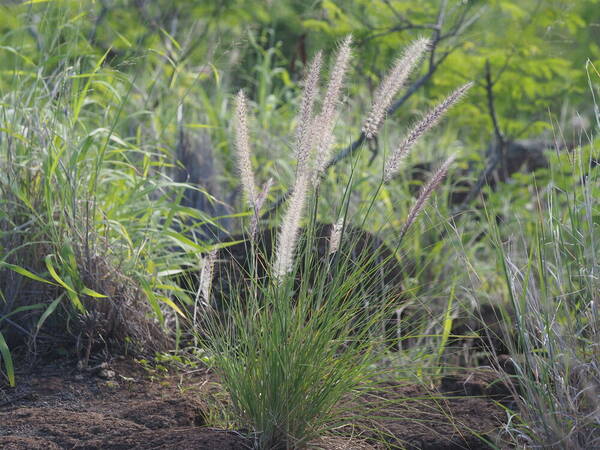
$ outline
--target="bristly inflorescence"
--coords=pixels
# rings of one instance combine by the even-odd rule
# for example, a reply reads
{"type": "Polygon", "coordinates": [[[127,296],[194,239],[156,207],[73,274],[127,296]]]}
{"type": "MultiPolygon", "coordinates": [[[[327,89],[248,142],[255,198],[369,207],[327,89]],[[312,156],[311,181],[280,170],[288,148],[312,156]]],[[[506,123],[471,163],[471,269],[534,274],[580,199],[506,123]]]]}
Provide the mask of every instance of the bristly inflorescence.
{"type": "Polygon", "coordinates": [[[264,184],[256,200],[250,226],[250,238],[254,239],[257,233],[260,219],[260,212],[266,200],[273,183],[273,178],[269,178],[264,184]]]}
{"type": "Polygon", "coordinates": [[[340,102],[340,96],[344,81],[349,65],[351,57],[351,51],[352,37],[350,34],[342,43],[338,51],[333,65],[331,69],[330,77],[320,113],[314,120],[315,136],[315,166],[313,178],[313,183],[317,186],[325,169],[334,141],[334,136],[333,132],[338,111],[338,106],[340,102]]]}
{"type": "MultiPolygon", "coordinates": [[[[334,61],[320,111],[315,113],[315,103],[319,93],[319,83],[322,60],[321,52],[317,53],[310,65],[305,81],[302,99],[297,118],[294,147],[297,164],[295,183],[290,195],[277,238],[273,276],[280,284],[292,270],[301,222],[311,188],[317,188],[327,165],[334,140],[334,130],[341,94],[351,57],[352,36],[348,36],[340,45],[334,61]]],[[[369,115],[363,125],[362,132],[367,139],[375,137],[396,94],[429,47],[429,39],[419,38],[411,44],[381,83],[369,115]]],[[[269,182],[261,194],[257,193],[251,166],[250,149],[248,138],[246,98],[241,90],[236,99],[236,146],[242,186],[249,203],[255,213],[251,225],[251,237],[255,236],[258,223],[259,213],[270,186],[269,182]]],[[[464,96],[473,83],[468,83],[455,91],[423,117],[411,130],[385,163],[383,181],[388,182],[398,173],[400,164],[418,139],[436,124],[446,112],[464,96]]],[[[422,210],[428,199],[444,178],[452,161],[452,156],[440,168],[423,188],[411,210],[401,231],[402,237],[422,210]]],[[[338,251],[342,233],[342,221],[332,226],[329,253],[333,254],[338,251]]]]}
{"type": "Polygon", "coordinates": [[[204,308],[210,307],[210,296],[213,278],[214,267],[217,255],[217,250],[215,249],[209,252],[202,260],[201,265],[199,285],[194,304],[193,323],[197,325],[197,316],[200,304],[204,308]]]}
{"type": "Polygon", "coordinates": [[[253,172],[251,162],[251,153],[249,139],[246,97],[241,89],[236,98],[236,128],[235,126],[236,137],[235,141],[237,153],[237,159],[241,182],[246,199],[250,207],[255,209],[257,196],[253,172]]]}
{"type": "Polygon", "coordinates": [[[362,131],[367,139],[371,139],[375,137],[378,132],[381,125],[385,119],[385,116],[392,103],[394,97],[403,86],[411,73],[416,67],[423,57],[430,44],[430,40],[425,38],[419,38],[412,43],[405,51],[402,57],[398,59],[392,68],[381,83],[375,94],[373,104],[370,112],[362,127],[362,131]]]}
{"type": "Polygon", "coordinates": [[[308,110],[312,111],[312,106],[318,87],[318,76],[316,72],[320,67],[320,54],[315,58],[306,80],[298,127],[303,127],[308,123],[312,129],[297,131],[297,136],[304,136],[305,142],[296,140],[301,143],[297,148],[298,167],[294,188],[290,197],[287,210],[283,218],[277,241],[277,250],[275,255],[274,274],[275,278],[281,282],[286,275],[292,270],[300,226],[311,182],[316,187],[324,170],[334,139],[333,131],[337,114],[340,94],[350,61],[352,37],[348,36],[342,43],[337,53],[331,72],[325,96],[322,103],[320,113],[314,118],[305,117],[308,110]],[[313,168],[306,163],[311,159],[311,151],[315,151],[313,168]],[[308,132],[312,136],[308,142],[308,132]]]}
{"type": "Polygon", "coordinates": [[[332,225],[330,237],[329,242],[329,255],[335,254],[339,249],[341,241],[342,234],[344,223],[344,217],[340,217],[336,223],[332,225]]]}
{"type": "Polygon", "coordinates": [[[275,256],[274,273],[274,277],[281,283],[286,275],[292,270],[294,262],[294,257],[302,218],[307,198],[307,194],[309,190],[308,176],[304,175],[297,178],[293,191],[288,202],[288,207],[283,219],[277,239],[277,248],[275,256]]]}
{"type": "Polygon", "coordinates": [[[297,119],[295,150],[295,155],[298,162],[298,171],[302,172],[308,169],[311,148],[313,144],[313,127],[312,125],[314,104],[319,88],[319,81],[322,62],[322,52],[318,52],[315,56],[312,62],[306,79],[300,108],[297,119]]]}
{"type": "Polygon", "coordinates": [[[470,82],[457,89],[453,92],[415,124],[401,144],[392,153],[385,164],[384,171],[384,181],[389,182],[398,172],[402,161],[408,154],[410,150],[418,140],[422,136],[439,122],[445,113],[453,106],[458,103],[474,83],[470,82]]]}
{"type": "Polygon", "coordinates": [[[210,251],[204,259],[203,262],[200,277],[200,292],[203,299],[206,304],[210,304],[210,293],[212,285],[214,266],[216,259],[217,253],[217,249],[210,251]]]}
{"type": "Polygon", "coordinates": [[[421,189],[414,203],[409,212],[406,220],[400,232],[400,239],[402,239],[410,227],[414,222],[423,209],[432,194],[438,187],[446,176],[451,165],[455,159],[455,155],[451,155],[438,169],[425,185],[421,189]]]}

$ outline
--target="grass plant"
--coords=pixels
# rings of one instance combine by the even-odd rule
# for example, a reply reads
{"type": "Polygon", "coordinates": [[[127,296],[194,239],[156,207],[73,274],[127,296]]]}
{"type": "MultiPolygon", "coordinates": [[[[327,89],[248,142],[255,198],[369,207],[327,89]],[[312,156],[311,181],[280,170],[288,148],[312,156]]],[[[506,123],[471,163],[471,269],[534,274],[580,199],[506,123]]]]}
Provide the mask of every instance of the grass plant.
{"type": "Polygon", "coordinates": [[[512,357],[510,362],[517,412],[512,422],[515,441],[529,446],[551,449],[563,449],[596,448],[600,443],[600,368],[599,364],[600,318],[597,307],[600,296],[598,274],[600,258],[598,238],[600,234],[598,222],[598,176],[591,167],[590,152],[577,147],[568,163],[576,181],[566,186],[551,184],[542,192],[538,193],[535,207],[537,219],[531,233],[516,235],[503,242],[496,226],[496,246],[501,267],[503,271],[514,320],[505,322],[512,329],[503,336],[512,357]]]}
{"type": "MultiPolygon", "coordinates": [[[[463,60],[479,43],[445,40],[453,50],[431,47],[428,38],[414,39],[382,79],[364,119],[359,111],[368,91],[359,85],[346,87],[354,51],[363,58],[369,46],[397,46],[396,35],[356,35],[361,46],[353,50],[350,36],[338,44],[326,82],[322,82],[323,52],[306,62],[299,57],[308,47],[301,41],[293,58],[286,54],[292,44],[278,45],[281,30],[249,27],[227,7],[209,18],[202,6],[173,1],[167,9],[152,2],[97,2],[97,24],[86,1],[23,1],[0,6],[0,345],[0,382],[13,386],[18,383],[16,355],[51,356],[45,349],[76,356],[83,366],[92,355],[118,347],[122,353],[176,350],[188,344],[217,370],[228,397],[226,411],[213,416],[251,434],[258,448],[303,448],[361,412],[352,401],[373,387],[383,372],[440,380],[455,355],[455,324],[473,318],[486,302],[503,312],[504,334],[498,337],[511,355],[491,357],[513,391],[514,409],[506,409],[505,443],[518,448],[583,449],[600,447],[599,216],[597,69],[589,62],[592,121],[573,150],[555,124],[556,149],[546,170],[519,174],[485,192],[484,210],[469,209],[456,216],[449,202],[433,200],[452,196],[461,182],[452,171],[459,166],[467,181],[475,182],[484,136],[478,135],[488,120],[475,99],[454,127],[438,128],[419,149],[418,142],[473,85],[462,85],[407,128],[385,125],[386,115],[408,79],[424,80],[428,97],[483,67],[487,54],[466,65],[463,60]],[[227,281],[219,267],[226,243],[207,238],[243,230],[248,263],[227,281]],[[393,354],[387,351],[398,337],[387,328],[399,311],[417,311],[399,334],[410,335],[411,347],[393,354]],[[156,21],[143,19],[113,40],[99,24],[109,16],[115,30],[138,10],[156,14],[156,21]],[[331,170],[332,154],[351,143],[347,130],[360,130],[360,150],[331,170]],[[207,155],[214,155],[210,182],[185,165],[207,155]],[[402,293],[386,280],[386,269],[402,265],[402,293]],[[265,220],[265,209],[290,186],[288,199],[265,220]],[[191,193],[217,208],[201,210],[182,201],[191,193]],[[467,158],[455,157],[465,137],[475,150],[467,158]],[[362,246],[357,230],[377,230],[370,245],[362,246]],[[295,82],[300,65],[307,69],[302,96],[295,82]],[[230,285],[222,305],[212,301],[224,284],[230,285]],[[436,56],[453,70],[434,73],[436,56]],[[273,229],[268,251],[261,244],[266,232],[273,229]],[[203,16],[188,29],[187,13],[203,16]],[[420,61],[430,62],[429,72],[418,73],[420,61]],[[427,158],[431,164],[402,169],[427,158]],[[238,203],[243,212],[229,215],[238,203]]],[[[539,69],[523,71],[522,61],[540,53],[546,35],[532,47],[504,59],[491,55],[496,109],[507,136],[545,128],[539,120],[529,124],[531,111],[546,107],[555,87],[534,81],[549,76],[559,84],[577,73],[565,59],[548,59],[555,69],[528,60],[539,69]],[[512,108],[519,97],[528,97],[527,108],[512,108]]],[[[327,21],[310,19],[303,25],[339,31],[334,21],[343,19],[332,8],[327,21]]],[[[402,109],[407,114],[429,101],[418,93],[402,109]]],[[[436,36],[443,28],[419,27],[415,28],[436,36]]],[[[162,352],[156,361],[178,358],[162,352]]],[[[483,359],[470,354],[468,367],[483,359]]],[[[376,68],[360,73],[375,78],[376,68]]]]}
{"type": "MultiPolygon", "coordinates": [[[[258,448],[302,448],[335,424],[340,400],[372,382],[379,368],[377,364],[388,337],[380,330],[398,308],[399,297],[377,291],[378,273],[384,266],[373,253],[353,251],[361,244],[346,238],[347,211],[352,181],[346,186],[336,224],[332,226],[327,251],[322,256],[316,251],[319,201],[318,183],[310,183],[321,178],[333,139],[333,126],[337,114],[339,94],[349,59],[351,39],[347,38],[339,47],[320,112],[313,114],[313,104],[317,95],[321,54],[317,55],[309,70],[297,125],[295,149],[297,164],[295,183],[277,234],[274,255],[261,255],[259,247],[249,235],[248,251],[250,262],[245,275],[250,288],[230,290],[225,313],[205,309],[208,316],[206,344],[212,351],[215,366],[230,397],[234,413],[240,425],[251,427],[258,448]],[[266,277],[259,277],[258,264],[267,263],[266,277]],[[301,223],[306,215],[307,222],[301,233],[301,223]]],[[[256,188],[250,163],[245,96],[240,92],[237,102],[237,145],[242,185],[250,207],[255,208],[256,188]]],[[[392,156],[393,168],[386,167],[385,182],[394,176],[399,166],[398,153],[407,153],[410,148],[469,87],[468,85],[452,95],[416,125],[402,146],[392,156]]],[[[451,158],[439,170],[418,196],[405,224],[405,231],[412,224],[435,188],[440,184],[451,163],[451,158]]],[[[401,82],[386,80],[386,89],[400,89],[401,82]]],[[[390,76],[404,76],[411,68],[405,66],[401,72],[395,67],[390,76]]],[[[387,108],[376,99],[376,110],[387,108]]],[[[414,64],[419,59],[414,57],[405,62],[414,64]]],[[[420,40],[411,49],[423,47],[420,40]]],[[[388,92],[387,102],[391,101],[394,93],[388,92]]],[[[376,119],[371,128],[374,137],[376,119]]]]}
{"type": "MultiPolygon", "coordinates": [[[[534,188],[531,201],[532,217],[526,224],[521,216],[511,225],[499,226],[493,218],[489,220],[492,244],[496,250],[498,267],[503,275],[508,302],[502,310],[503,333],[499,337],[507,347],[510,357],[508,361],[495,357],[495,364],[508,372],[506,379],[513,392],[515,411],[507,411],[510,418],[505,437],[514,445],[530,448],[559,449],[579,449],[596,448],[600,443],[600,390],[599,341],[600,318],[597,307],[600,291],[598,273],[600,266],[598,184],[599,180],[594,161],[597,150],[596,138],[592,133],[580,135],[579,146],[570,151],[564,151],[564,138],[559,125],[554,124],[556,149],[548,172],[533,180],[534,188]]],[[[598,76],[591,64],[589,73],[598,76]]]]}

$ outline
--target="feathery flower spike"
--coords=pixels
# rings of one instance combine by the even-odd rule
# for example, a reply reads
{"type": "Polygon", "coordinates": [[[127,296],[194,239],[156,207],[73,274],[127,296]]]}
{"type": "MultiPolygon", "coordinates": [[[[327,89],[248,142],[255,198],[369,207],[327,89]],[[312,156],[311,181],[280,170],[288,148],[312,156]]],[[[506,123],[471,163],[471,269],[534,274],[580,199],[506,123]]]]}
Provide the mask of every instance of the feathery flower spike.
{"type": "Polygon", "coordinates": [[[320,113],[314,122],[316,134],[315,138],[316,152],[315,170],[313,182],[315,186],[323,173],[328,160],[331,148],[334,142],[333,130],[335,123],[340,94],[348,68],[351,57],[351,51],[352,37],[350,34],[342,43],[338,51],[334,64],[331,69],[330,77],[320,113]]]}
{"type": "Polygon", "coordinates": [[[193,323],[195,327],[197,324],[197,315],[200,302],[205,307],[210,307],[210,294],[213,276],[213,271],[217,253],[217,250],[212,250],[206,257],[202,259],[202,267],[200,273],[199,289],[197,291],[194,303],[195,305],[193,315],[193,323]]]}
{"type": "Polygon", "coordinates": [[[277,281],[281,283],[285,277],[292,269],[294,261],[294,257],[303,211],[305,206],[309,179],[307,172],[298,177],[292,193],[289,200],[288,208],[282,221],[281,227],[277,239],[277,248],[275,257],[274,272],[274,276],[277,281]]]}
{"type": "Polygon", "coordinates": [[[269,178],[263,186],[261,191],[258,196],[254,209],[254,213],[251,221],[250,228],[250,235],[253,240],[258,230],[258,226],[260,218],[260,211],[262,208],[273,183],[273,178],[269,178]]]}
{"type": "Polygon", "coordinates": [[[237,159],[242,187],[249,205],[251,208],[255,208],[257,196],[251,162],[251,154],[250,149],[248,127],[246,97],[241,89],[236,98],[236,117],[235,142],[237,153],[237,159]]]}
{"type": "Polygon", "coordinates": [[[375,93],[373,104],[370,112],[362,128],[362,131],[367,139],[371,139],[375,137],[380,127],[384,120],[388,109],[392,103],[394,97],[404,84],[412,71],[421,60],[430,44],[430,40],[425,38],[419,38],[407,47],[402,57],[398,59],[392,68],[383,80],[375,93]]]}
{"type": "Polygon", "coordinates": [[[329,243],[329,255],[336,253],[339,249],[344,221],[344,217],[341,217],[336,223],[332,225],[329,243]]]}
{"type": "Polygon", "coordinates": [[[298,162],[298,170],[306,170],[312,143],[312,138],[311,133],[312,129],[313,111],[314,103],[319,87],[319,81],[322,62],[322,52],[319,51],[315,56],[310,66],[310,68],[305,80],[303,95],[297,119],[295,150],[296,157],[298,162]]]}
{"type": "Polygon", "coordinates": [[[417,140],[435,125],[436,125],[446,112],[459,101],[472,86],[473,82],[469,82],[453,92],[445,99],[421,119],[411,130],[400,146],[391,154],[384,167],[384,181],[389,182],[398,172],[401,163],[417,140]]]}
{"type": "Polygon", "coordinates": [[[201,270],[200,279],[200,289],[202,297],[205,303],[209,305],[210,299],[210,293],[212,284],[213,276],[214,265],[216,260],[217,250],[211,250],[208,254],[206,258],[204,258],[203,265],[201,270]]]}
{"type": "Polygon", "coordinates": [[[447,174],[449,168],[455,159],[455,155],[452,155],[445,161],[425,185],[421,189],[417,198],[410,210],[406,220],[400,232],[400,239],[402,239],[410,227],[423,209],[431,195],[441,183],[447,174]]]}
{"type": "MultiPolygon", "coordinates": [[[[289,200],[288,208],[284,216],[278,236],[274,268],[274,277],[281,283],[285,277],[293,268],[295,250],[309,187],[309,181],[313,181],[315,185],[327,161],[329,148],[333,141],[333,129],[339,96],[350,58],[352,37],[348,36],[341,45],[334,64],[320,113],[317,117],[306,122],[313,131],[309,139],[307,130],[303,139],[304,144],[298,148],[302,151],[298,154],[298,168],[294,188],[289,200]],[[313,143],[316,145],[317,151],[315,166],[312,171],[308,170],[306,162],[313,143]]],[[[317,72],[320,67],[320,58],[313,62],[309,76],[308,86],[313,85],[316,93],[318,83],[317,72]]],[[[300,116],[306,118],[305,111],[301,111],[300,116]]],[[[312,101],[308,96],[307,105],[312,101]]]]}

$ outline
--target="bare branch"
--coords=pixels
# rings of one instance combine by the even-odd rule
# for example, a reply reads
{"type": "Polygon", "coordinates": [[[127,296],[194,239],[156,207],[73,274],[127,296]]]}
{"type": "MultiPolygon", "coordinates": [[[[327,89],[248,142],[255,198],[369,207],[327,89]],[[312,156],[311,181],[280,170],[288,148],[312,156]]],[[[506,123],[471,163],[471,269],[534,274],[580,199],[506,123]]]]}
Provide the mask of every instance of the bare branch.
{"type": "Polygon", "coordinates": [[[494,102],[493,85],[492,80],[489,59],[486,62],[486,75],[485,73],[486,81],[486,88],[488,107],[489,112],[492,122],[496,138],[499,144],[503,144],[505,139],[501,131],[495,109],[494,102]]]}
{"type": "Polygon", "coordinates": [[[496,139],[495,150],[492,154],[485,169],[483,170],[475,184],[463,201],[461,205],[452,213],[456,215],[465,211],[468,205],[480,192],[486,182],[499,164],[506,170],[505,157],[506,140],[500,128],[495,108],[494,102],[493,85],[497,82],[499,77],[493,82],[492,78],[489,60],[486,62],[485,75],[486,83],[485,85],[488,105],[488,109],[492,122],[496,139]]]}
{"type": "Polygon", "coordinates": [[[466,210],[468,205],[480,192],[484,185],[487,181],[497,166],[501,159],[499,153],[495,152],[492,156],[483,172],[480,175],[476,183],[468,194],[463,201],[461,205],[453,211],[452,215],[455,216],[460,214],[466,210]]]}

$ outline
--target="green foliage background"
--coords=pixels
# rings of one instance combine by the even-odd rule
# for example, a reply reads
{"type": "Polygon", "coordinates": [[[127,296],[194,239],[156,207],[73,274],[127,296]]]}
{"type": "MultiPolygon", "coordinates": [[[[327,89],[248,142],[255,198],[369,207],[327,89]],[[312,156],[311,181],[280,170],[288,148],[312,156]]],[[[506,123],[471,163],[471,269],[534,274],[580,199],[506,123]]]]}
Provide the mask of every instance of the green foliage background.
{"type": "MultiPolygon", "coordinates": [[[[105,52],[111,67],[132,75],[142,84],[148,76],[167,82],[173,90],[147,90],[145,104],[165,109],[165,96],[181,99],[188,93],[190,102],[200,106],[194,88],[207,82],[227,82],[231,91],[254,84],[253,96],[261,107],[269,100],[272,108],[281,108],[289,99],[283,93],[301,77],[302,51],[310,57],[318,49],[330,49],[346,34],[353,33],[356,39],[355,80],[371,82],[372,87],[403,46],[417,35],[432,35],[442,0],[407,1],[403,0],[303,1],[149,1],[54,1],[43,2],[5,3],[1,8],[0,29],[4,68],[19,67],[25,71],[42,61],[47,75],[65,62],[58,53],[48,54],[50,46],[69,47],[70,58],[83,60],[82,72],[105,52]]],[[[597,63],[600,57],[598,25],[600,9],[596,0],[486,0],[454,1],[447,1],[444,28],[449,29],[460,15],[465,14],[472,23],[464,32],[441,43],[438,54],[453,49],[433,78],[400,115],[436,98],[466,80],[475,80],[479,85],[453,122],[473,145],[481,145],[489,139],[491,126],[486,107],[483,79],[485,61],[490,61],[495,87],[496,105],[504,133],[513,137],[538,136],[547,126],[548,110],[569,118],[576,112],[589,113],[585,64],[587,59],[597,63]]],[[[1,81],[3,90],[9,89],[11,76],[5,71],[1,81]]],[[[269,116],[264,116],[260,124],[269,124],[269,116]]]]}

